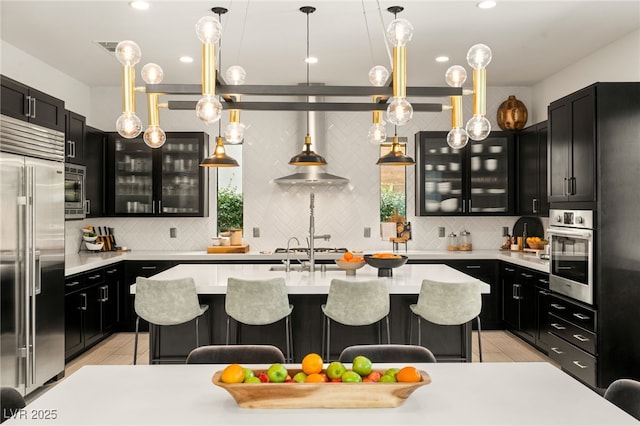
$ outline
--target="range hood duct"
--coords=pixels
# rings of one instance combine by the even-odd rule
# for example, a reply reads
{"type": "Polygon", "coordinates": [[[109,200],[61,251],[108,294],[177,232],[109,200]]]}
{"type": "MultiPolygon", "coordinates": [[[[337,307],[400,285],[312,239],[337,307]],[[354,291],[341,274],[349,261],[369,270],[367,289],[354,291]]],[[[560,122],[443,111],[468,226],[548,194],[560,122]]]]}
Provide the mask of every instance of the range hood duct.
{"type": "MultiPolygon", "coordinates": [[[[348,183],[349,179],[328,173],[324,169],[328,166],[298,166],[296,173],[282,177],[274,179],[274,183],[285,185],[312,185],[316,186],[343,185],[348,183]]],[[[313,151],[320,155],[326,155],[327,147],[325,132],[326,126],[326,121],[325,112],[319,111],[309,111],[303,113],[300,117],[299,134],[307,135],[307,118],[308,120],[308,132],[311,139],[311,146],[313,151]]],[[[313,102],[317,101],[317,97],[313,96],[309,96],[308,101],[313,102]]],[[[296,143],[297,147],[300,144],[296,143]]]]}

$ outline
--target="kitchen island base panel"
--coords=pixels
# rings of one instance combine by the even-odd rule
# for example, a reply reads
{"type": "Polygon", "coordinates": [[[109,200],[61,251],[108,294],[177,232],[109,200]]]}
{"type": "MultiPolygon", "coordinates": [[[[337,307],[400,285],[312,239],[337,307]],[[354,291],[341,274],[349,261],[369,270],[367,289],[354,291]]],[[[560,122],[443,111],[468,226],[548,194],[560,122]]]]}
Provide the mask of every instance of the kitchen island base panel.
{"type": "MultiPolygon", "coordinates": [[[[294,362],[299,363],[307,353],[322,353],[322,325],[323,319],[321,305],[326,303],[326,295],[289,295],[290,302],[294,307],[292,314],[294,362]]],[[[471,360],[471,323],[460,326],[442,326],[422,321],[422,344],[433,352],[438,360],[471,360]]],[[[194,324],[190,322],[182,325],[162,327],[151,327],[149,343],[150,357],[159,358],[159,363],[183,362],[191,350],[195,347],[194,324]]],[[[208,304],[210,315],[200,321],[200,333],[201,344],[225,344],[226,336],[226,314],[224,308],[225,296],[221,295],[199,294],[200,303],[208,304]],[[209,322],[210,335],[207,336],[206,320],[209,322]]],[[[273,324],[262,326],[253,326],[241,324],[235,341],[237,323],[230,321],[230,343],[275,345],[284,351],[286,347],[284,332],[284,319],[273,324]]],[[[409,304],[416,303],[417,295],[391,295],[390,327],[391,343],[398,344],[409,343],[409,321],[413,321],[414,341],[417,335],[417,320],[410,315],[409,304]]],[[[332,354],[327,362],[338,359],[340,352],[347,346],[359,344],[375,344],[379,342],[378,325],[351,327],[333,323],[331,337],[332,354]]],[[[384,324],[380,330],[385,335],[384,324]]],[[[366,303],[365,299],[354,303],[366,303]]]]}

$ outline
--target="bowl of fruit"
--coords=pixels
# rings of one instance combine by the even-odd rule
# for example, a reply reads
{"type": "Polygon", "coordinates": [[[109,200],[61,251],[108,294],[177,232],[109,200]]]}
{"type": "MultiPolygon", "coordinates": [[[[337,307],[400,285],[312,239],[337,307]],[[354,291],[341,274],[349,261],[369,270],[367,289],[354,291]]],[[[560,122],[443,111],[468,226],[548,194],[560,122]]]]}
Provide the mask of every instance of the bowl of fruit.
{"type": "Polygon", "coordinates": [[[539,238],[541,237],[529,237],[525,240],[529,248],[537,250],[544,250],[545,245],[547,245],[549,241],[539,238]]]}
{"type": "Polygon", "coordinates": [[[378,277],[392,277],[392,269],[402,266],[407,262],[408,258],[407,256],[383,252],[379,252],[371,255],[365,255],[364,258],[365,262],[371,266],[378,269],[378,277]]]}
{"type": "Polygon", "coordinates": [[[238,364],[230,364],[222,370],[215,372],[211,380],[213,384],[226,390],[233,398],[239,407],[251,408],[375,408],[400,406],[417,389],[432,382],[429,374],[410,365],[395,368],[377,369],[368,358],[362,355],[355,357],[351,365],[335,361],[325,365],[321,356],[311,352],[303,358],[300,368],[291,368],[279,363],[257,369],[251,369],[238,364]]]}
{"type": "Polygon", "coordinates": [[[339,268],[345,270],[347,275],[356,275],[356,270],[361,268],[365,265],[365,261],[363,257],[354,255],[350,252],[345,252],[342,258],[334,260],[339,268]]]}

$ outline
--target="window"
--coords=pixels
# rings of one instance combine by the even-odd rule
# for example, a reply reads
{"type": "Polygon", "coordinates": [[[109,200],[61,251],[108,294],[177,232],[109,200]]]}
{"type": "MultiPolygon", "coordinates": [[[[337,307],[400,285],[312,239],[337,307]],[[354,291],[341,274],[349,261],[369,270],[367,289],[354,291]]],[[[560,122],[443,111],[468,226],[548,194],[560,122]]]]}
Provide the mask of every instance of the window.
{"type": "Polygon", "coordinates": [[[217,168],[217,228],[218,232],[222,232],[232,229],[243,228],[243,201],[242,178],[242,145],[225,145],[225,152],[239,163],[239,167],[217,168]]]}
{"type": "MultiPolygon", "coordinates": [[[[406,167],[392,166],[380,166],[380,221],[383,222],[394,216],[396,213],[406,219],[406,167]]],[[[380,148],[380,155],[386,155],[390,150],[391,144],[383,144],[380,148]]],[[[407,149],[404,143],[402,146],[403,152],[407,149]]]]}

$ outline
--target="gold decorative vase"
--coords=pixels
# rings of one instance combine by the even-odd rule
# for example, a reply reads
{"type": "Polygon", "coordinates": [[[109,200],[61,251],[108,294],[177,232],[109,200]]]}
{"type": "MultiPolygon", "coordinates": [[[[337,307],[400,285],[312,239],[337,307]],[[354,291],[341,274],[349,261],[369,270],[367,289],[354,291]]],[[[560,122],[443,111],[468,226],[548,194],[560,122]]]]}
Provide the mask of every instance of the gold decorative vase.
{"type": "Polygon", "coordinates": [[[502,102],[497,111],[497,122],[499,127],[503,130],[519,130],[524,128],[528,118],[528,113],[526,105],[511,94],[506,101],[502,102]]]}

